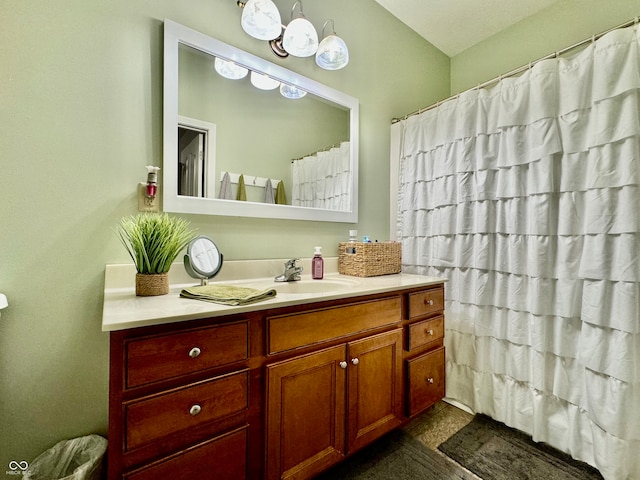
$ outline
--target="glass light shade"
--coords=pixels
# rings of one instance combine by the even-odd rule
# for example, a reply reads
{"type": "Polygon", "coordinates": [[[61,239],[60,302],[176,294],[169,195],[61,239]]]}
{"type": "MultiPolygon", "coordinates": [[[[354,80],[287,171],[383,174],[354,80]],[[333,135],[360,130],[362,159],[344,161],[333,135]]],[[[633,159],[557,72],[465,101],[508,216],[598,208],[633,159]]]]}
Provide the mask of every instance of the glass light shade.
{"type": "Polygon", "coordinates": [[[283,83],[280,86],[280,92],[283,97],[290,99],[298,99],[304,97],[307,93],[307,92],[291,85],[283,83]]]}
{"type": "Polygon", "coordinates": [[[276,88],[280,85],[280,82],[271,78],[269,76],[252,71],[250,79],[253,86],[259,89],[264,90],[272,90],[276,88]]]}
{"type": "Polygon", "coordinates": [[[244,31],[251,36],[260,40],[272,40],[278,37],[282,33],[281,17],[277,6],[270,0],[248,0],[244,6],[241,18],[241,25],[244,31]]]}
{"type": "Polygon", "coordinates": [[[312,24],[303,15],[292,20],[286,28],[283,37],[283,47],[289,54],[298,57],[307,57],[313,55],[318,50],[318,36],[316,31],[312,24]]]}
{"type": "Polygon", "coordinates": [[[328,35],[321,41],[316,54],[316,64],[322,68],[328,70],[337,70],[346,66],[349,61],[349,55],[347,47],[345,43],[341,38],[334,34],[328,35]]]}
{"type": "Polygon", "coordinates": [[[248,73],[248,69],[240,66],[231,61],[225,60],[216,56],[214,63],[214,67],[217,73],[226,78],[234,80],[245,78],[248,73]]]}

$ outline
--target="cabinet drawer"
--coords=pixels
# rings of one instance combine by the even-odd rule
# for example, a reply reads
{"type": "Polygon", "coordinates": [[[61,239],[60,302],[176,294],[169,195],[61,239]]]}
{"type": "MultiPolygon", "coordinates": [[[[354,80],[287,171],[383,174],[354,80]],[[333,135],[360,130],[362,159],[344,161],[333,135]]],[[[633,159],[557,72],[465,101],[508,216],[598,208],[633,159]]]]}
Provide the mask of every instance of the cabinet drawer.
{"type": "Polygon", "coordinates": [[[247,472],[247,426],[215,438],[165,459],[159,461],[125,476],[125,480],[156,480],[160,479],[185,480],[212,478],[219,480],[241,480],[246,478],[247,472]]]}
{"type": "Polygon", "coordinates": [[[407,375],[408,379],[407,386],[408,390],[407,395],[407,400],[408,416],[412,416],[419,413],[443,398],[445,394],[445,350],[443,346],[434,351],[407,361],[407,375]]]}
{"type": "Polygon", "coordinates": [[[248,409],[248,371],[243,371],[227,375],[148,397],[141,400],[129,402],[124,405],[126,450],[131,450],[171,435],[244,410],[248,409]]]}
{"type": "Polygon", "coordinates": [[[233,323],[184,332],[128,341],[125,346],[126,364],[126,387],[131,388],[243,360],[248,359],[248,322],[233,323]]]}
{"type": "Polygon", "coordinates": [[[441,315],[432,319],[418,322],[407,326],[407,350],[410,351],[423,346],[433,341],[440,340],[444,337],[444,317],[441,315]]]}
{"type": "Polygon", "coordinates": [[[382,299],[302,313],[272,317],[268,317],[268,348],[269,354],[280,352],[350,335],[383,326],[390,325],[401,321],[401,297],[396,297],[382,299]]]}
{"type": "Polygon", "coordinates": [[[411,294],[409,296],[409,303],[408,318],[411,319],[443,311],[444,309],[444,288],[439,288],[411,294]]]}

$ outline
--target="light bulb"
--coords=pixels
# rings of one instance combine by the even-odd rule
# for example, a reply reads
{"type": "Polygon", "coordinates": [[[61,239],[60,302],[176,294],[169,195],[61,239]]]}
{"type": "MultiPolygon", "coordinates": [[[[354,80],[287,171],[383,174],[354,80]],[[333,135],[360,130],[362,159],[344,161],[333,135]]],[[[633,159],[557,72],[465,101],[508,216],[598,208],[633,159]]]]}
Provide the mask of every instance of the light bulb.
{"type": "Polygon", "coordinates": [[[238,65],[234,62],[222,59],[223,58],[216,57],[214,63],[214,67],[217,73],[226,78],[234,80],[241,79],[245,77],[248,73],[247,69],[238,65]]]}
{"type": "Polygon", "coordinates": [[[259,89],[264,90],[272,90],[276,88],[280,85],[279,81],[272,78],[267,75],[252,71],[250,79],[253,86],[259,89]]]}
{"type": "Polygon", "coordinates": [[[306,19],[303,13],[302,1],[296,1],[292,8],[292,19],[285,29],[283,36],[283,48],[290,54],[297,57],[307,57],[312,55],[317,51],[318,45],[318,36],[316,31],[310,21],[306,19]],[[300,7],[300,13],[294,20],[293,16],[296,6],[300,7]]]}
{"type": "Polygon", "coordinates": [[[298,99],[304,97],[307,93],[307,92],[296,87],[288,84],[282,83],[280,86],[280,92],[285,98],[294,99],[298,99]]]}
{"type": "Polygon", "coordinates": [[[349,61],[349,55],[347,47],[344,41],[335,34],[332,33],[324,38],[319,45],[316,55],[316,61],[317,65],[326,70],[337,70],[346,66],[349,61]]]}
{"type": "Polygon", "coordinates": [[[281,18],[277,6],[270,0],[249,0],[244,6],[241,18],[241,25],[244,31],[251,36],[260,40],[272,40],[278,37],[282,31],[281,18]]]}

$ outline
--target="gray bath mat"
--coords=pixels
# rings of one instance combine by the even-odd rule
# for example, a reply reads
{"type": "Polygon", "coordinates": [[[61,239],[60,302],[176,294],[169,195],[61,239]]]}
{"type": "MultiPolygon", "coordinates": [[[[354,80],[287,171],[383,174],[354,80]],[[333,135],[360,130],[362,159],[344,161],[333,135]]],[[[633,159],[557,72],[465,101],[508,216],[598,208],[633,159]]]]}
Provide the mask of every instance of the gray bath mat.
{"type": "Polygon", "coordinates": [[[410,435],[401,430],[395,430],[384,436],[335,467],[320,475],[315,480],[415,480],[423,479],[445,480],[474,480],[473,476],[457,465],[436,452],[429,449],[410,435]]]}
{"type": "Polygon", "coordinates": [[[484,415],[476,415],[470,423],[438,447],[446,455],[485,480],[602,480],[600,473],[588,464],[574,460],[568,455],[542,443],[533,442],[530,436],[506,426],[484,415]]]}

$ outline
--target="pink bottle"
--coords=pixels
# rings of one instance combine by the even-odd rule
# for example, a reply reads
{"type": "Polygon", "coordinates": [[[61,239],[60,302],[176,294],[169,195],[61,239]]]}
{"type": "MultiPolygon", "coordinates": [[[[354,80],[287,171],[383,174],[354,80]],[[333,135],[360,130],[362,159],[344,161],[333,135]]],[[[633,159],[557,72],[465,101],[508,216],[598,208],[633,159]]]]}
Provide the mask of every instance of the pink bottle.
{"type": "Polygon", "coordinates": [[[312,279],[323,279],[324,267],[324,263],[321,251],[321,247],[317,246],[315,248],[314,256],[312,260],[312,279]]]}

